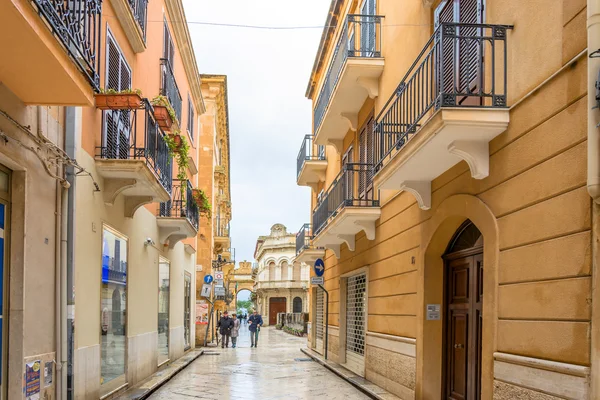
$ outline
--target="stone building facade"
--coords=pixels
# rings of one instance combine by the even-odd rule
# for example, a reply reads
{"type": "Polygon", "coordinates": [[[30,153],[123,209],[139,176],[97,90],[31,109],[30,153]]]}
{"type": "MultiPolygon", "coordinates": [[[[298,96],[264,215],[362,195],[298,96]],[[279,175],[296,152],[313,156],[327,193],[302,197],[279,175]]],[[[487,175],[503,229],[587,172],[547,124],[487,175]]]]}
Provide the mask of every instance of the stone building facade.
{"type": "Polygon", "coordinates": [[[257,241],[255,252],[256,265],[254,291],[256,295],[256,305],[263,318],[265,325],[275,325],[277,320],[277,313],[286,313],[309,312],[308,296],[309,276],[310,272],[308,265],[295,261],[295,235],[287,233],[287,228],[281,224],[276,224],[271,227],[270,235],[260,236],[257,241]]]}
{"type": "Polygon", "coordinates": [[[598,256],[598,119],[594,88],[600,63],[587,55],[599,48],[599,1],[565,0],[550,1],[406,0],[332,0],[306,94],[313,103],[313,132],[303,140],[298,162],[298,184],[312,188],[311,220],[298,233],[297,260],[312,262],[318,257],[325,258],[325,287],[329,293],[329,316],[323,315],[324,293],[312,287],[310,347],[324,353],[324,325],[329,324],[328,357],[403,399],[463,398],[468,399],[600,399],[600,324],[598,256]]]}

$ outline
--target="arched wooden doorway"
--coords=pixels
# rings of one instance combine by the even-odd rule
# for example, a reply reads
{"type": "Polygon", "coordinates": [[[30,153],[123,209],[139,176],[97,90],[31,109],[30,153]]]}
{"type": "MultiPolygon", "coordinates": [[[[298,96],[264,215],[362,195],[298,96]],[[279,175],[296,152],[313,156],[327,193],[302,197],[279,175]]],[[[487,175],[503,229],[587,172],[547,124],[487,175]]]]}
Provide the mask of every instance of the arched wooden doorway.
{"type": "Polygon", "coordinates": [[[277,324],[277,314],[286,312],[286,297],[273,297],[269,299],[269,325],[273,325],[277,324]]]}
{"type": "Polygon", "coordinates": [[[483,285],[483,235],[471,221],[467,220],[457,231],[450,243],[444,256],[445,264],[445,311],[446,321],[445,344],[445,399],[476,400],[481,398],[481,380],[483,285]]]}

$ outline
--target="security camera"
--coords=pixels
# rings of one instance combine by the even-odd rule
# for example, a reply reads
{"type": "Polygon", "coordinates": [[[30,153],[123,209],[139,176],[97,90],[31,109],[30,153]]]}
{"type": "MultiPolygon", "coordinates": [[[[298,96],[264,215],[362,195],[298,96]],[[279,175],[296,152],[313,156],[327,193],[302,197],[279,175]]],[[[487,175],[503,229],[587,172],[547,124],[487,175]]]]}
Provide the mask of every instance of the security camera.
{"type": "Polygon", "coordinates": [[[147,246],[151,245],[154,246],[155,244],[155,243],[152,238],[149,237],[145,239],[144,245],[147,246]]]}

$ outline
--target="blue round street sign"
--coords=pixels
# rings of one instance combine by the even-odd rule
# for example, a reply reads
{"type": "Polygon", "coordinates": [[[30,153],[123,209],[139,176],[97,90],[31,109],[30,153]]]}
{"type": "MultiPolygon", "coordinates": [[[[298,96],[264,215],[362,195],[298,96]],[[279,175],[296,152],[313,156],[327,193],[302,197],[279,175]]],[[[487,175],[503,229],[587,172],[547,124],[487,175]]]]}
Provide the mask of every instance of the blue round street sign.
{"type": "Polygon", "coordinates": [[[208,284],[212,283],[214,279],[212,275],[205,275],[204,280],[205,283],[208,284]]]}
{"type": "Polygon", "coordinates": [[[317,277],[319,277],[323,276],[325,269],[325,265],[323,260],[319,258],[319,259],[316,260],[314,264],[314,270],[317,277]]]}

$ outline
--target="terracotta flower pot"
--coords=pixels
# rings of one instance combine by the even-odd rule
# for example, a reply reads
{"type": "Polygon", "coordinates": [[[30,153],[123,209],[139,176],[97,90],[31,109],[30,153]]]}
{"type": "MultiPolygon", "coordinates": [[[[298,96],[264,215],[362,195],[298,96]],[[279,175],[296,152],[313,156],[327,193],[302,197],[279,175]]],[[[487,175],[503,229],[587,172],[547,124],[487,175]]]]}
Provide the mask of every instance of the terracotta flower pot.
{"type": "Polygon", "coordinates": [[[175,144],[175,148],[174,150],[175,152],[179,151],[182,145],[182,139],[180,135],[176,134],[169,134],[169,137],[173,140],[175,144]]]}
{"type": "Polygon", "coordinates": [[[141,107],[142,102],[142,98],[138,94],[134,93],[129,93],[111,94],[101,93],[95,95],[96,108],[103,110],[120,110],[137,109],[141,107]]]}
{"type": "Polygon", "coordinates": [[[161,128],[166,131],[170,131],[173,124],[173,120],[170,115],[166,106],[155,105],[153,106],[154,112],[154,116],[158,123],[161,128]]]}

